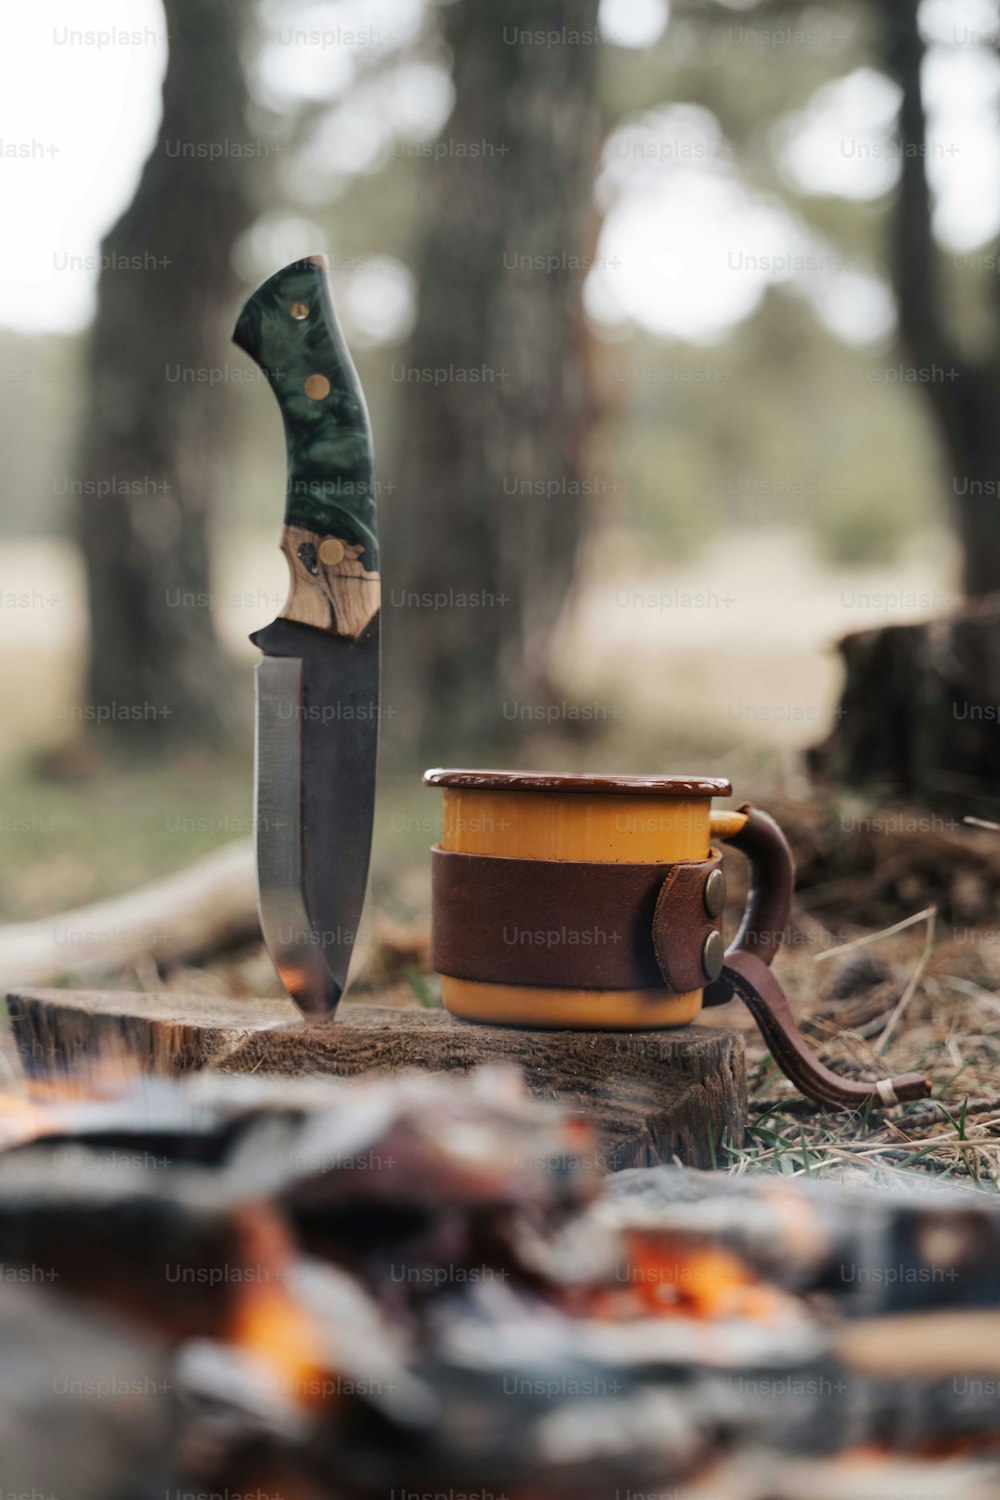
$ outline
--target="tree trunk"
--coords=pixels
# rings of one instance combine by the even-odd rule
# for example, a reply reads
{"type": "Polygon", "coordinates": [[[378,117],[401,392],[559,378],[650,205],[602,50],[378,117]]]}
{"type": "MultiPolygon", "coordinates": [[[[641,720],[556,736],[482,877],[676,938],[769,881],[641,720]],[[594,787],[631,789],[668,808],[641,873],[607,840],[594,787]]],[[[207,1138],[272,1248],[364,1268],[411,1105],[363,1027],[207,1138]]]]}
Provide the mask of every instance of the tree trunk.
{"type": "Polygon", "coordinates": [[[1000,432],[997,427],[997,413],[1000,409],[1000,378],[989,371],[966,371],[945,431],[951,465],[952,503],[962,558],[962,584],[965,592],[971,599],[1000,591],[1000,432]]]}
{"type": "Polygon", "coordinates": [[[996,818],[1000,810],[1000,735],[1000,602],[996,598],[972,603],[949,618],[854,633],[839,642],[847,676],[835,727],[826,741],[809,752],[812,770],[835,780],[867,788],[883,799],[904,799],[940,809],[996,818]]]}
{"type": "Polygon", "coordinates": [[[544,45],[518,38],[521,31],[596,32],[597,0],[459,0],[446,9],[446,33],[455,61],[456,106],[426,167],[426,221],[418,259],[419,313],[406,361],[392,367],[404,407],[397,471],[399,499],[387,519],[385,619],[388,701],[403,717],[408,745],[430,760],[503,743],[543,691],[546,641],[571,583],[586,518],[583,439],[590,417],[581,304],[600,128],[595,96],[598,49],[593,43],[544,45]]]}
{"type": "Polygon", "coordinates": [[[225,425],[227,338],[239,288],[229,260],[234,239],[253,221],[249,187],[256,147],[245,132],[246,85],[239,53],[248,8],[244,0],[164,0],[170,43],[160,131],[131,204],[104,239],[97,311],[87,355],[87,397],[78,449],[78,525],[89,589],[90,645],[83,722],[105,725],[124,748],[217,736],[226,725],[224,681],[209,602],[208,525],[219,481],[215,469],[225,425]]]}
{"type": "Polygon", "coordinates": [[[939,251],[934,241],[931,218],[932,205],[926,169],[928,142],[921,82],[926,49],[919,28],[918,7],[893,0],[878,0],[880,62],[902,91],[898,131],[901,169],[900,188],[890,219],[890,260],[902,340],[917,369],[950,466],[951,503],[962,551],[964,588],[970,597],[1000,590],[1000,443],[995,415],[1000,405],[1000,362],[994,355],[976,362],[966,356],[948,326],[941,283],[939,251]]]}
{"type": "Polygon", "coordinates": [[[998,759],[996,717],[1000,700],[1000,629],[996,594],[1000,587],[1000,440],[995,419],[1000,402],[1000,362],[994,356],[974,360],[961,348],[946,314],[939,253],[932,231],[932,205],[926,169],[928,147],[922,76],[925,51],[916,6],[877,0],[879,60],[901,90],[898,135],[901,184],[890,217],[890,262],[902,342],[915,367],[950,469],[950,499],[962,556],[962,582],[971,604],[952,618],[854,633],[840,643],[846,679],[835,726],[827,740],[809,753],[813,771],[851,785],[861,785],[883,798],[909,798],[933,807],[996,816],[998,759]]]}

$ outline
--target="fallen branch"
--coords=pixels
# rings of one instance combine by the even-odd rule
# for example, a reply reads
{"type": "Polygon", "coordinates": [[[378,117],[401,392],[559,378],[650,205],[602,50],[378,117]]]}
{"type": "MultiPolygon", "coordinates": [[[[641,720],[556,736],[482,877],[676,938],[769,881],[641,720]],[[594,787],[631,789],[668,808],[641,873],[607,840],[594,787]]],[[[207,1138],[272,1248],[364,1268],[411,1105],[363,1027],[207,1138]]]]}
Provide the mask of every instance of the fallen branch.
{"type": "Polygon", "coordinates": [[[188,962],[258,934],[252,841],[243,840],[231,843],[178,872],[123,895],[48,918],[0,927],[0,974],[6,987],[56,982],[68,976],[92,976],[120,970],[147,958],[162,966],[188,962]]]}

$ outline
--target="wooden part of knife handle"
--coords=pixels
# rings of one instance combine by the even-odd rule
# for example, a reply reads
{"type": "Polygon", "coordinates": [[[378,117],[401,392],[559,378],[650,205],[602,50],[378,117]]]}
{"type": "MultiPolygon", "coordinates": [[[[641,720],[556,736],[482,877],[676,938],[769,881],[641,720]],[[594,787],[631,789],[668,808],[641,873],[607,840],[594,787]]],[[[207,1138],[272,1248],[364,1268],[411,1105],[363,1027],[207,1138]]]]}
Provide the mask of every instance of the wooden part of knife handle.
{"type": "Polygon", "coordinates": [[[333,536],[319,534],[294,525],[285,525],[280,547],[288,562],[290,573],[290,591],[280,617],[322,629],[338,636],[354,638],[360,635],[380,608],[380,574],[366,571],[360,560],[363,548],[359,545],[333,536]]]}

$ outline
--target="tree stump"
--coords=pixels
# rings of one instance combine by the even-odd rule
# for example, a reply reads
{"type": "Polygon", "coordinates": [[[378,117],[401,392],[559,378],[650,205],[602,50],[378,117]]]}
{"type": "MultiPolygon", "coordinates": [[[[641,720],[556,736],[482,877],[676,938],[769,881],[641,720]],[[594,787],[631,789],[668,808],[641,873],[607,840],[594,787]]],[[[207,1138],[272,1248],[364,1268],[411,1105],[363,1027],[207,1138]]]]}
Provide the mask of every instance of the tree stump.
{"type": "Polygon", "coordinates": [[[943,809],[995,816],[1000,809],[996,787],[1000,784],[1000,602],[993,595],[945,618],[852,633],[837,643],[847,674],[835,725],[827,740],[809,751],[810,769],[832,780],[871,789],[881,795],[943,809]]]}
{"type": "Polygon", "coordinates": [[[693,1026],[653,1032],[537,1031],[465,1023],[438,1009],[413,1010],[347,1003],[332,1022],[306,1022],[289,1000],[233,1000],[169,994],[23,989],[7,996],[15,1046],[26,1073],[35,1079],[89,1071],[102,1060],[162,1076],[211,1067],[229,1073],[354,1077],[367,1073],[415,1069],[464,1072],[480,1066],[506,1064],[519,1068],[530,1092],[578,1109],[596,1128],[602,1165],[612,1170],[678,1160],[688,1165],[710,1167],[719,1161],[725,1144],[742,1144],[747,1115],[744,1049],[741,1037],[724,1029],[693,1026]]]}

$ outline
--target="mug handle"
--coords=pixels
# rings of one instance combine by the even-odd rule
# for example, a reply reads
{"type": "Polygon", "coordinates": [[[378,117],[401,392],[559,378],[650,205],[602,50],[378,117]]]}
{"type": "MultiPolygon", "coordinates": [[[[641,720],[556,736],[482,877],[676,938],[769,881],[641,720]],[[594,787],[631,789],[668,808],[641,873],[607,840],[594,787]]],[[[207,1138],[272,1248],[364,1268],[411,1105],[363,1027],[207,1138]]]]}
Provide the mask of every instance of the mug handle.
{"type": "MultiPolygon", "coordinates": [[[[735,955],[748,952],[769,967],[784,938],[790,914],[795,880],[795,866],[791,848],[779,825],[769,814],[751,804],[743,804],[736,813],[721,811],[711,813],[711,833],[744,854],[748,864],[749,886],[744,914],[737,935],[725,954],[724,962],[727,966],[735,955]]],[[[703,1002],[707,1007],[724,1003],[732,998],[734,987],[723,975],[706,988],[703,1002]]]]}
{"type": "Polygon", "coordinates": [[[745,912],[734,941],[726,951],[720,977],[705,987],[703,1001],[705,1007],[727,1003],[736,994],[746,1003],[775,1061],[803,1094],[823,1104],[856,1109],[870,1103],[887,1106],[928,1096],[930,1083],[920,1074],[912,1073],[867,1084],[838,1077],[812,1053],[798,1029],[782,986],[769,967],[783,940],[790,913],[795,877],[794,859],[786,837],[773,817],[749,803],[735,812],[712,812],[711,833],[743,853],[749,865],[749,887],[745,912]]]}

